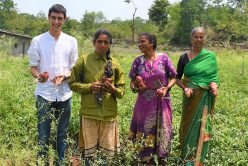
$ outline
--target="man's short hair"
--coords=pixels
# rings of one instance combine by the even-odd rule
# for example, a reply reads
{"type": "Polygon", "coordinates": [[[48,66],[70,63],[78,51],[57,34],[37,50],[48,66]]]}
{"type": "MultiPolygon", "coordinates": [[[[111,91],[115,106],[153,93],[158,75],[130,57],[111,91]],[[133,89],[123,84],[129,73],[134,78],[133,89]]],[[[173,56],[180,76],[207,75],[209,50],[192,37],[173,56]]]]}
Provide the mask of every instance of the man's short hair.
{"type": "Polygon", "coordinates": [[[48,16],[49,18],[52,12],[57,13],[63,13],[64,17],[65,20],[66,18],[66,10],[64,6],[60,4],[55,4],[49,9],[48,16]]]}

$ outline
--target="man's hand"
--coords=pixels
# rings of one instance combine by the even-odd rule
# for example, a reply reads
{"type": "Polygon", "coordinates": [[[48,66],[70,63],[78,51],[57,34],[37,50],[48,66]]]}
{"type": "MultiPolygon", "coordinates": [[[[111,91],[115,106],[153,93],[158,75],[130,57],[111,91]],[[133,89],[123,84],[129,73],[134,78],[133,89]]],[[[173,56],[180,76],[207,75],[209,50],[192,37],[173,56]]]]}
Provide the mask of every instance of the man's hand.
{"type": "Polygon", "coordinates": [[[37,75],[37,78],[40,83],[44,83],[48,80],[49,76],[49,73],[47,72],[43,72],[45,73],[41,73],[37,75]]]}
{"type": "Polygon", "coordinates": [[[66,78],[65,75],[61,75],[54,77],[51,81],[56,85],[58,85],[62,83],[66,78]]]}

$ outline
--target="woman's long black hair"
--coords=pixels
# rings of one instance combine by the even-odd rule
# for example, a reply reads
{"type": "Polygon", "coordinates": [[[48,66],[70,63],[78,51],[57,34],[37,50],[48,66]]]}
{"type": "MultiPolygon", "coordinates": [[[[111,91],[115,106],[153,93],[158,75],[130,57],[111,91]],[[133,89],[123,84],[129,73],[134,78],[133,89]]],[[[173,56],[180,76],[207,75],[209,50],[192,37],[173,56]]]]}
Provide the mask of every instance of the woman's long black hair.
{"type": "MultiPolygon", "coordinates": [[[[111,51],[110,52],[110,47],[106,53],[107,63],[105,67],[104,74],[105,77],[109,78],[113,75],[112,62],[110,55],[111,51]]],[[[93,39],[93,44],[95,44],[98,37],[103,34],[107,36],[108,36],[108,38],[111,46],[112,42],[112,36],[108,30],[104,29],[101,29],[97,31],[96,32],[93,39]]]]}

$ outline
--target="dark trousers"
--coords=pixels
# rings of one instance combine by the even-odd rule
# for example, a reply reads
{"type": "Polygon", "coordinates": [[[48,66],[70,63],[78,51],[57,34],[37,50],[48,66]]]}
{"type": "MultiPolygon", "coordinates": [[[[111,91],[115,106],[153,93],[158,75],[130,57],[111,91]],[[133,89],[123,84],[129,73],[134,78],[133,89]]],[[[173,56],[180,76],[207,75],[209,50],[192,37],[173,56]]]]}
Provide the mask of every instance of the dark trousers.
{"type": "Polygon", "coordinates": [[[66,135],[68,127],[71,114],[71,98],[65,101],[53,101],[55,102],[48,101],[42,97],[41,96],[37,96],[36,107],[37,107],[38,115],[38,144],[40,149],[39,150],[37,156],[38,156],[38,160],[43,160],[45,163],[45,165],[49,165],[49,159],[48,152],[50,140],[52,142],[53,148],[56,151],[57,155],[57,160],[55,161],[55,165],[61,165],[58,163],[63,163],[64,159],[65,159],[66,141],[66,135]],[[51,124],[54,119],[56,128],[55,126],[56,132],[55,130],[56,135],[54,139],[50,139],[51,125],[51,124]]]}

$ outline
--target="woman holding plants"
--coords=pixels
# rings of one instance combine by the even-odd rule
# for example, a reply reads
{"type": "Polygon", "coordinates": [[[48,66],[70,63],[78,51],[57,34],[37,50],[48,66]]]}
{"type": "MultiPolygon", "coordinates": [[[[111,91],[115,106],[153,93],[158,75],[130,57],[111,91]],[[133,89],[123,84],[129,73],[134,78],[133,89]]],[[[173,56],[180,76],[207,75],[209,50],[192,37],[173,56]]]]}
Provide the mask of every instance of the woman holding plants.
{"type": "Polygon", "coordinates": [[[182,159],[187,165],[191,165],[198,166],[202,165],[208,151],[209,141],[211,137],[211,132],[212,128],[211,119],[213,115],[213,111],[214,107],[215,99],[217,95],[219,80],[217,72],[217,66],[216,57],[214,53],[207,50],[203,48],[206,35],[204,28],[200,27],[197,27],[192,30],[191,35],[191,39],[192,47],[191,52],[185,53],[181,56],[178,62],[177,71],[177,83],[179,87],[183,90],[183,106],[182,115],[179,134],[179,139],[181,147],[181,153],[182,159]],[[184,75],[183,79],[180,78],[184,75]]]}
{"type": "Polygon", "coordinates": [[[93,43],[95,50],[94,52],[84,56],[81,56],[72,70],[71,76],[69,80],[69,85],[72,90],[80,94],[81,94],[81,115],[79,141],[79,146],[83,153],[84,157],[86,157],[86,165],[90,165],[90,159],[95,155],[97,150],[99,150],[105,154],[112,156],[118,152],[120,147],[119,141],[118,126],[116,118],[117,118],[117,98],[122,98],[124,94],[124,89],[125,85],[123,72],[121,67],[117,60],[110,55],[110,46],[112,43],[112,37],[108,30],[102,29],[96,32],[93,39],[93,43]]]}
{"type": "Polygon", "coordinates": [[[139,48],[142,54],[135,59],[132,65],[129,75],[131,79],[130,86],[133,92],[138,92],[138,96],[134,108],[134,110],[130,128],[130,133],[129,137],[133,142],[138,156],[138,162],[148,165],[152,165],[155,164],[154,156],[157,154],[159,165],[166,165],[166,159],[169,155],[172,135],[172,112],[170,96],[169,92],[170,90],[176,82],[176,72],[171,61],[166,53],[158,53],[155,51],[157,46],[156,36],[148,33],[142,33],[139,37],[139,48]]]}

